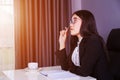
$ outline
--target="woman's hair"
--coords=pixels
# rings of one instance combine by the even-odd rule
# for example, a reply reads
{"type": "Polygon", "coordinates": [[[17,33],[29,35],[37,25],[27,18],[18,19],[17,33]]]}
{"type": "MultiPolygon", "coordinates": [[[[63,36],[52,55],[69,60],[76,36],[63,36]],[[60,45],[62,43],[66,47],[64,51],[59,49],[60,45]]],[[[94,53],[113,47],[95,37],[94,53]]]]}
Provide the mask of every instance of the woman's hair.
{"type": "MultiPolygon", "coordinates": [[[[86,37],[88,37],[92,35],[98,35],[99,37],[98,31],[97,33],[96,23],[95,19],[93,15],[90,11],[86,10],[81,10],[74,12],[72,15],[72,16],[75,15],[79,16],[82,20],[82,22],[80,30],[80,35],[85,38],[86,37]]],[[[71,42],[70,40],[71,46],[76,46],[77,44],[78,39],[77,36],[71,36],[71,40],[70,38],[71,42]]]]}
{"type": "Polygon", "coordinates": [[[75,12],[74,11],[73,16],[75,14],[81,18],[82,20],[82,24],[80,29],[80,33],[82,37],[87,37],[92,35],[93,34],[98,35],[97,28],[96,27],[96,23],[95,19],[93,15],[90,11],[86,10],[80,10],[75,12]]]}

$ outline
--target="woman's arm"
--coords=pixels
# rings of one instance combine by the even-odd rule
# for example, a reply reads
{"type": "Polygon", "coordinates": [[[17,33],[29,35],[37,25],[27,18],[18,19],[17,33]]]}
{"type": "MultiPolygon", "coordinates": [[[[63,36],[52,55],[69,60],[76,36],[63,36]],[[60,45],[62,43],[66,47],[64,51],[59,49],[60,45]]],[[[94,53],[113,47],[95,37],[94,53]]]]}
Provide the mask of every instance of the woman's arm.
{"type": "Polygon", "coordinates": [[[66,41],[68,32],[68,28],[65,27],[65,29],[60,31],[59,42],[59,49],[60,50],[56,51],[56,55],[59,61],[62,68],[62,69],[67,70],[68,70],[68,64],[66,52],[65,48],[66,46],[66,41]]]}
{"type": "Polygon", "coordinates": [[[63,70],[68,70],[68,61],[65,48],[64,49],[56,51],[56,53],[57,59],[58,59],[63,70]]]}

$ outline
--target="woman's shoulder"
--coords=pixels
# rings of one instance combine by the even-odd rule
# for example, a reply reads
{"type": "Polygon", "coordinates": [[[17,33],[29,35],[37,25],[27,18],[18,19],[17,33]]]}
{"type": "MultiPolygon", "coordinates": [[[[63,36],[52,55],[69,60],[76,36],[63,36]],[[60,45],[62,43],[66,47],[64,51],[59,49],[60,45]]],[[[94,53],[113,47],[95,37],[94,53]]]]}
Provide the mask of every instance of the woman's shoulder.
{"type": "Polygon", "coordinates": [[[103,38],[97,35],[92,35],[83,39],[85,39],[85,41],[90,42],[101,42],[102,39],[103,38]]]}
{"type": "Polygon", "coordinates": [[[92,36],[85,37],[85,39],[92,40],[99,40],[100,36],[96,35],[90,35],[92,36]]]}

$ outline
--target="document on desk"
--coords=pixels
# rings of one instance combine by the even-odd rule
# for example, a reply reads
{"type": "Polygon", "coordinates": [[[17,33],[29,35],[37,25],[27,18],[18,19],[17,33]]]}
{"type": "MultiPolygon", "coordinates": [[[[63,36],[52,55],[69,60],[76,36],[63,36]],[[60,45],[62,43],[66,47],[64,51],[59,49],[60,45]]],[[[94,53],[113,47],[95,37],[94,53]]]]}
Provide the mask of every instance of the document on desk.
{"type": "Polygon", "coordinates": [[[68,71],[60,70],[49,70],[47,71],[40,71],[40,75],[41,74],[47,77],[52,80],[97,80],[93,78],[88,76],[89,77],[82,77],[72,73],[68,71]]]}

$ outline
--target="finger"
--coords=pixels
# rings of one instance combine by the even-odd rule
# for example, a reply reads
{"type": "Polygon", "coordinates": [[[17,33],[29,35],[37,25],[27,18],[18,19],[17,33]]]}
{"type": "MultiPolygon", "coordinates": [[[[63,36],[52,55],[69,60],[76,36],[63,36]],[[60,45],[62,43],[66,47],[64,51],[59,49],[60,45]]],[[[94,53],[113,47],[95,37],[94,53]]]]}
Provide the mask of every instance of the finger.
{"type": "Polygon", "coordinates": [[[65,27],[65,31],[66,30],[69,28],[65,27]]]}
{"type": "Polygon", "coordinates": [[[65,32],[69,31],[68,30],[67,26],[66,28],[65,26],[65,32]]]}
{"type": "Polygon", "coordinates": [[[65,29],[66,34],[68,34],[69,30],[68,26],[67,28],[66,26],[65,29]]]}
{"type": "Polygon", "coordinates": [[[66,30],[62,30],[61,32],[60,30],[60,36],[64,36],[66,32],[64,31],[66,30]]]}

